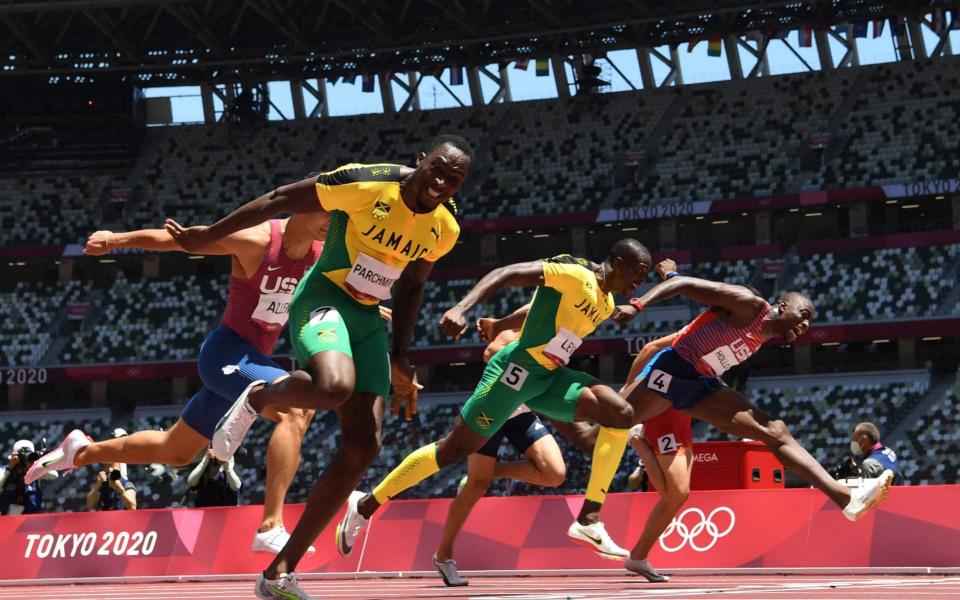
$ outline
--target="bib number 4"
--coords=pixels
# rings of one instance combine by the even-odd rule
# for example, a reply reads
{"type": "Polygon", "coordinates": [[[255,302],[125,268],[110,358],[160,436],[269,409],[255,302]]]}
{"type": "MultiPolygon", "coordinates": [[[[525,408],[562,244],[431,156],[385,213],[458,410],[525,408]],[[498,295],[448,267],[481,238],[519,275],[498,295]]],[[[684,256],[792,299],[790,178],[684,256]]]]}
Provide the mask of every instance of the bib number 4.
{"type": "Polygon", "coordinates": [[[662,393],[666,393],[668,390],[673,376],[659,369],[653,370],[648,379],[648,388],[654,389],[662,393]]]}
{"type": "Polygon", "coordinates": [[[520,366],[513,363],[509,363],[499,381],[508,387],[516,391],[519,391],[529,374],[527,370],[520,366]]]}

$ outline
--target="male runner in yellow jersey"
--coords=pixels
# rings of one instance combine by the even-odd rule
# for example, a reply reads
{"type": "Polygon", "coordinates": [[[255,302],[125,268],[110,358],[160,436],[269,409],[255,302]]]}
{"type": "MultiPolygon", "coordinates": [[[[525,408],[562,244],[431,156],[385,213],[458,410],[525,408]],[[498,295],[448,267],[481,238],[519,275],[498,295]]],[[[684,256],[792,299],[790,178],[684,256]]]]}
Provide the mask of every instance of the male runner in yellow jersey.
{"type": "Polygon", "coordinates": [[[451,196],[461,188],[471,166],[472,148],[462,137],[447,135],[433,139],[426,152],[419,155],[415,169],[392,164],[352,164],[281,187],[249,203],[212,226],[184,228],[169,220],[166,228],[188,250],[282,213],[329,212],[330,222],[324,250],[316,265],[298,286],[291,303],[289,324],[292,346],[304,371],[296,371],[287,379],[271,385],[251,384],[221,423],[214,437],[214,452],[223,460],[234,452],[259,411],[270,405],[336,411],[343,429],[339,449],[310,494],[306,509],[286,545],[259,578],[254,592],[261,598],[300,599],[311,598],[299,585],[293,571],[317,535],[322,531],[379,453],[383,404],[392,380],[395,393],[410,400],[419,388],[407,355],[424,285],[435,262],[454,247],[459,231],[451,196]],[[389,355],[385,330],[377,309],[380,301],[390,298],[394,283],[393,342],[389,355]]]}
{"type": "MultiPolygon", "coordinates": [[[[613,313],[613,291],[627,295],[644,280],[651,266],[650,252],[636,240],[626,238],[613,245],[602,265],[567,255],[497,268],[481,279],[467,295],[441,318],[442,330],[457,338],[467,329],[465,313],[507,285],[538,286],[518,340],[506,346],[490,360],[473,395],[463,407],[452,429],[443,439],[412,452],[369,494],[354,492],[348,500],[348,509],[338,529],[339,550],[345,555],[351,551],[357,536],[373,513],[390,498],[480,449],[521,404],[561,422],[592,420],[601,425],[594,450],[593,469],[604,474],[597,481],[610,480],[619,463],[633,417],[632,408],[614,390],[599,383],[594,377],[565,366],[584,338],[613,313]]],[[[609,539],[599,522],[585,533],[593,537],[609,539]]],[[[588,488],[587,497],[601,503],[606,490],[588,488]]]]}
{"type": "MultiPolygon", "coordinates": [[[[486,493],[493,478],[509,478],[544,487],[554,487],[562,484],[567,473],[563,455],[554,437],[536,414],[522,405],[487,442],[482,448],[468,457],[467,474],[449,508],[439,545],[432,561],[446,585],[455,587],[468,585],[468,580],[460,576],[453,555],[454,544],[474,506],[486,493]],[[525,459],[502,463],[497,461],[499,448],[504,439],[508,440],[518,454],[522,454],[525,459]]],[[[489,342],[483,354],[485,364],[506,346],[519,338],[522,320],[514,317],[526,315],[528,304],[508,317],[500,319],[487,317],[477,320],[477,329],[484,341],[489,342]]],[[[553,421],[554,427],[584,452],[592,452],[598,428],[582,423],[566,423],[553,421]]]]}

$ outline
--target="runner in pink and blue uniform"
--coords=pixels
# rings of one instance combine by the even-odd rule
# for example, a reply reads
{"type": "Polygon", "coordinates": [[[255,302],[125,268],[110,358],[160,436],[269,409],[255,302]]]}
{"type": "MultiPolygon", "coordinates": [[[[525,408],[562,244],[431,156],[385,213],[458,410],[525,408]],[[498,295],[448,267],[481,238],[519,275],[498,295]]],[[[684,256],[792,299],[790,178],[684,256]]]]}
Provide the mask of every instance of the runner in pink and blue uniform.
{"type": "MultiPolygon", "coordinates": [[[[198,359],[198,371],[204,386],[193,396],[174,425],[168,431],[143,431],[101,442],[93,442],[80,430],[73,430],[56,449],[36,461],[24,479],[33,480],[50,471],[71,470],[83,465],[117,462],[136,464],[188,464],[208,446],[218,423],[239,396],[254,382],[275,382],[288,376],[288,372],[269,357],[287,320],[290,302],[298,283],[322,253],[328,220],[325,215],[298,215],[287,219],[273,220],[245,229],[197,250],[196,254],[232,256],[232,267],[226,308],[220,325],[204,340],[198,359]]],[[[253,542],[254,551],[278,552],[289,537],[282,520],[284,497],[299,465],[302,439],[313,414],[313,410],[270,408],[264,415],[277,423],[266,454],[267,474],[263,519],[253,542]]],[[[89,237],[84,252],[89,255],[103,255],[117,248],[138,248],[146,250],[184,251],[164,228],[124,232],[97,231],[89,237]]]]}

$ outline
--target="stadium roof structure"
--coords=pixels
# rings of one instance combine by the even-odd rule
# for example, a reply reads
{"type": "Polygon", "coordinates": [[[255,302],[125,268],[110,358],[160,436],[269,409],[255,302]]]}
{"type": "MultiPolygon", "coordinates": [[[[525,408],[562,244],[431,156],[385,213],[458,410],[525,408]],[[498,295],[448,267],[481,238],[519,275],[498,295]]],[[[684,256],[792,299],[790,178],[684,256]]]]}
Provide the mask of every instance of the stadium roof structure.
{"type": "Polygon", "coordinates": [[[782,1],[688,0],[678,4],[640,0],[393,0],[389,2],[369,0],[0,0],[0,77],[80,77],[109,72],[127,74],[141,87],[207,82],[289,80],[363,73],[432,72],[448,66],[473,66],[560,55],[587,54],[600,57],[609,50],[677,44],[714,35],[731,35],[759,31],[768,35],[797,28],[923,14],[938,8],[953,9],[952,0],[849,0],[782,1]]]}

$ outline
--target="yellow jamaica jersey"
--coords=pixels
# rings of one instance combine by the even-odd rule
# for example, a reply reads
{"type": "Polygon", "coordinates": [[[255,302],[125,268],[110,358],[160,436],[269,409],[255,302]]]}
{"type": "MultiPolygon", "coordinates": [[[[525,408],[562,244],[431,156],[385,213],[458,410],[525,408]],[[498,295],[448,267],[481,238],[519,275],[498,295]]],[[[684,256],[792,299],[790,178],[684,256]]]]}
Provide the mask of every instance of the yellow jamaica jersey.
{"type": "Polygon", "coordinates": [[[518,347],[525,349],[540,365],[551,370],[566,365],[574,351],[581,345],[582,339],[594,331],[598,325],[611,315],[615,306],[612,294],[602,292],[588,260],[567,255],[561,255],[543,261],[544,285],[537,288],[532,304],[521,331],[518,347]]]}
{"type": "Polygon", "coordinates": [[[376,304],[391,297],[391,288],[407,264],[419,258],[434,262],[454,248],[460,229],[455,217],[455,206],[450,199],[430,213],[423,214],[413,213],[400,198],[401,166],[392,164],[352,164],[319,175],[315,188],[322,208],[332,214],[323,253],[308,277],[316,277],[321,273],[359,302],[365,304],[376,304]]]}

